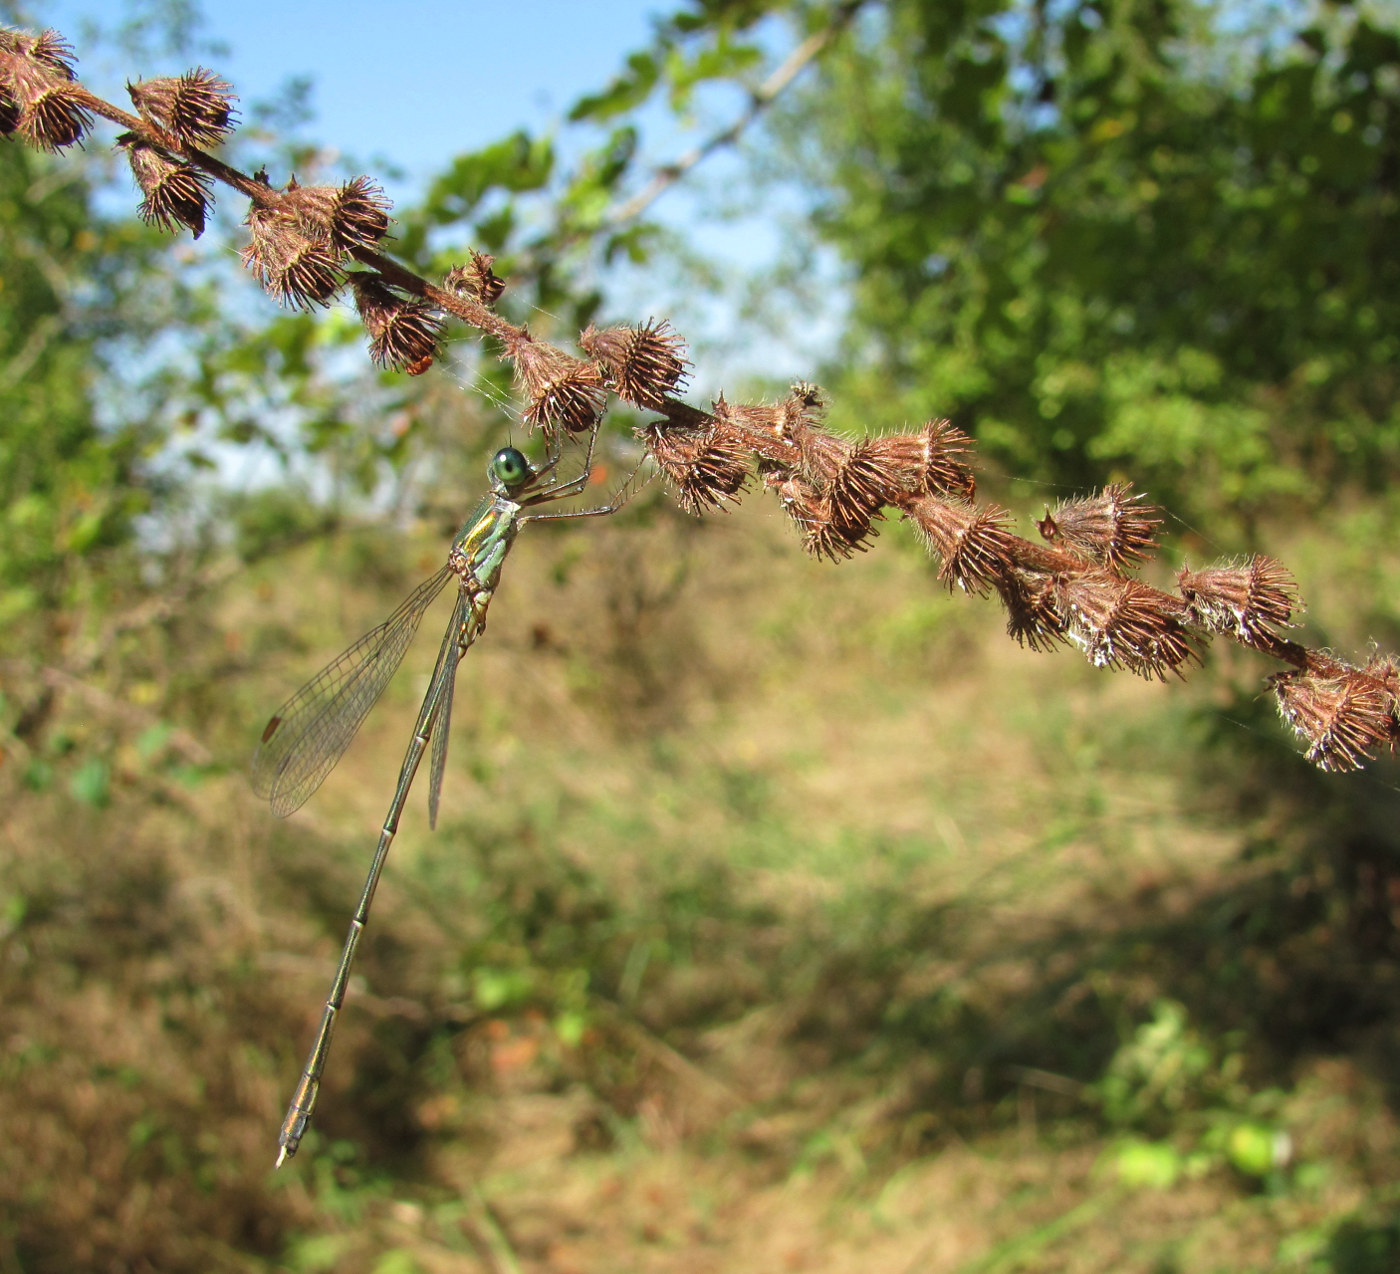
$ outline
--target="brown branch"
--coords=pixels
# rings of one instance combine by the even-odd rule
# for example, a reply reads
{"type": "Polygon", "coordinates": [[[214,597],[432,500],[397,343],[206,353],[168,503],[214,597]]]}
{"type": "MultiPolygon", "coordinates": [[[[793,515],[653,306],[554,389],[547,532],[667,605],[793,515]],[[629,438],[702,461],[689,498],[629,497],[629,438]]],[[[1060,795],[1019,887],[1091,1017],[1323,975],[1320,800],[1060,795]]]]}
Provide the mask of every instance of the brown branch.
{"type": "Polygon", "coordinates": [[[759,87],[751,93],[745,110],[734,122],[670,163],[658,167],[642,190],[608,210],[602,218],[601,229],[615,229],[635,219],[688,173],[717,151],[737,143],[747,130],[794,80],[811,63],[846,29],[867,0],[845,0],[836,6],[831,22],[802,41],[759,87]]]}
{"type": "MultiPolygon", "coordinates": [[[[701,514],[736,499],[755,473],[793,520],[809,553],[836,561],[870,548],[889,509],[902,515],[922,534],[948,587],[1001,599],[1012,637],[1036,651],[1075,644],[1093,664],[1162,679],[1183,674],[1209,640],[1229,639],[1288,666],[1269,680],[1282,716],[1303,739],[1309,760],[1325,769],[1353,769],[1400,740],[1400,660],[1376,654],[1361,667],[1283,637],[1300,605],[1294,580],[1278,562],[1264,556],[1177,573],[1178,595],[1150,586],[1133,573],[1150,556],[1162,518],[1124,483],[1046,511],[1038,544],[1010,532],[1006,510],[976,503],[971,438],[943,420],[913,431],[850,442],[824,428],[822,395],[811,385],[798,385],[779,403],[731,404],[721,397],[707,412],[674,397],[689,370],[681,338],[665,322],[579,334],[586,360],[537,339],[493,310],[502,285],[482,253],[435,285],[378,250],[388,227],[388,200],[367,177],[333,188],[274,187],[214,159],[204,148],[233,128],[232,88],[208,70],[129,86],[139,118],[94,97],[72,75],[72,51],[54,31],[34,36],[0,29],[0,130],[49,151],[79,143],[96,115],[117,122],[143,196],[142,215],[165,228],[204,229],[210,178],[240,190],[252,203],[244,262],[279,301],[309,308],[352,286],[375,361],[418,375],[436,358],[441,315],[452,315],[499,340],[523,398],[522,418],[550,435],[597,431],[611,396],[656,416],[636,432],[683,507],[701,514]]],[[[646,189],[611,213],[611,225],[635,215],[706,156],[734,139],[853,18],[863,0],[844,0],[829,27],[807,39],[753,96],[741,119],[657,175],[646,189]]]]}

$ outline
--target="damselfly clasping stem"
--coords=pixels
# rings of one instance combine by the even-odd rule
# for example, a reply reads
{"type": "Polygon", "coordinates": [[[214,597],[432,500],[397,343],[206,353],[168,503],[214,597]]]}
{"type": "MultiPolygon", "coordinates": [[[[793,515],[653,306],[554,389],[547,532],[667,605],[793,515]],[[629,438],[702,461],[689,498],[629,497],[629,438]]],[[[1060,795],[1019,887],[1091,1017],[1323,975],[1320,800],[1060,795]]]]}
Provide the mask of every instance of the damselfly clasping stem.
{"type": "Polygon", "coordinates": [[[340,759],[401,662],[428,607],[450,583],[457,590],[434,670],[397,778],[394,793],[349,930],[314,1041],[280,1131],[277,1166],[296,1153],[314,1110],[338,1014],[343,1006],[352,967],[384,865],[424,751],[432,744],[428,802],[430,826],[436,824],[447,753],[457,664],[483,630],[505,559],[521,527],[532,521],[575,519],[612,514],[637,491],[637,469],[605,505],[585,509],[536,511],[581,494],[591,478],[596,429],[590,433],[579,474],[556,480],[562,452],[561,434],[554,432],[546,460],[535,467],[513,446],[498,451],[488,467],[489,492],[452,541],[444,565],[413,592],[387,620],[344,651],[279,708],[266,725],[251,768],[253,785],[279,815],[291,814],[313,794],[340,759]]]}

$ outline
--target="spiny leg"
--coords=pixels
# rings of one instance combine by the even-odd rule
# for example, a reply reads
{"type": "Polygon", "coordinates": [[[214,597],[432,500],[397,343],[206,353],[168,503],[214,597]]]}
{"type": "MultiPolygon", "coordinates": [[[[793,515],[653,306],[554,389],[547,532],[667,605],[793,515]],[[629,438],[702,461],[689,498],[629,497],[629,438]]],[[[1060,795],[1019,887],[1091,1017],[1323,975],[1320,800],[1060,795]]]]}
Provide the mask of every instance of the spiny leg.
{"type": "MultiPolygon", "coordinates": [[[[604,516],[616,513],[641,491],[656,475],[657,471],[653,470],[640,478],[647,460],[645,456],[632,470],[607,504],[590,509],[526,514],[521,516],[521,522],[534,522],[548,520],[562,520],[604,516]]],[[[587,471],[574,490],[561,490],[548,497],[550,501],[561,499],[580,492],[586,484],[587,471]]]]}

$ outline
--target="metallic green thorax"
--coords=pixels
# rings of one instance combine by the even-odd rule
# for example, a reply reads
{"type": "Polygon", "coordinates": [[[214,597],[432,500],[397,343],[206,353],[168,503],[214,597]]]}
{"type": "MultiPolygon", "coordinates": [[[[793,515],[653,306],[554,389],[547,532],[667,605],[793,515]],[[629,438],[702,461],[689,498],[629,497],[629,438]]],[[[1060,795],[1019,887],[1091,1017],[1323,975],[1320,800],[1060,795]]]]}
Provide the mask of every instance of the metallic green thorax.
{"type": "Polygon", "coordinates": [[[488,602],[499,580],[502,565],[519,531],[519,517],[523,506],[500,490],[485,499],[454,539],[448,558],[448,566],[460,579],[464,590],[476,605],[488,602]]]}
{"type": "Polygon", "coordinates": [[[515,496],[525,497],[544,475],[533,469],[517,450],[507,447],[497,453],[488,469],[492,490],[454,538],[447,565],[458,576],[480,629],[484,621],[484,612],[498,582],[502,565],[519,531],[521,512],[525,506],[515,496]]]}

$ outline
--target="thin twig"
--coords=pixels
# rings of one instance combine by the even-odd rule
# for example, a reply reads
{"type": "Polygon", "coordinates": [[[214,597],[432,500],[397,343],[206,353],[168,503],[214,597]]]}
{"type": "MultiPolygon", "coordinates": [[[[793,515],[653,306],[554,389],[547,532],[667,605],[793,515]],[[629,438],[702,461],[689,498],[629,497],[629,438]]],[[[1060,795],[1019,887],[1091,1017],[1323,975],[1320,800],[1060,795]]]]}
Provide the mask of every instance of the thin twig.
{"type": "Polygon", "coordinates": [[[669,164],[659,166],[643,189],[606,212],[602,219],[602,229],[615,229],[635,219],[671,187],[712,154],[737,142],[749,128],[787,87],[850,23],[868,0],[847,0],[837,6],[830,23],[801,42],[781,65],[751,94],[745,111],[732,123],[669,164]]]}

